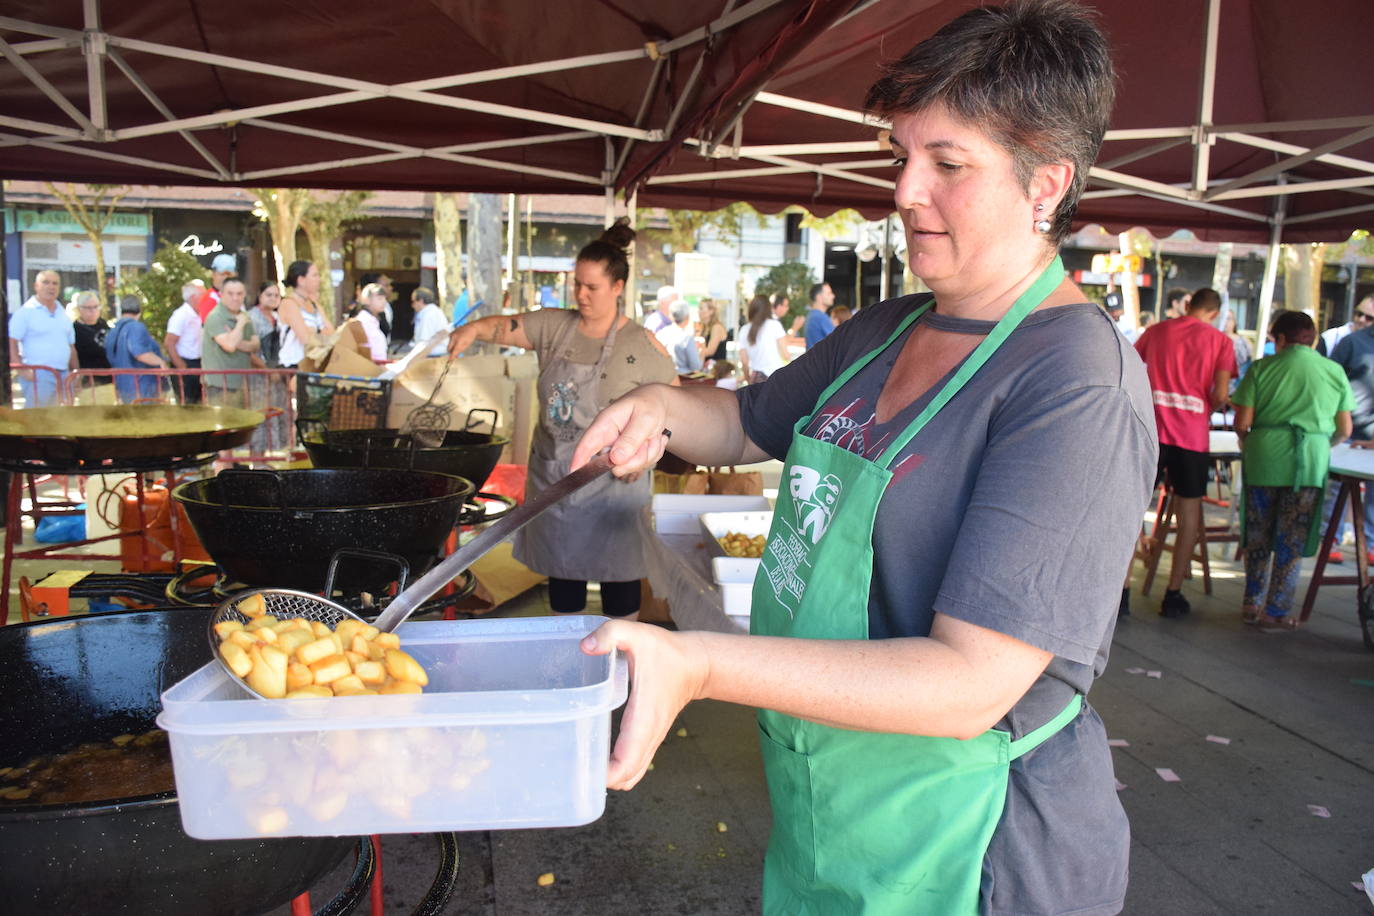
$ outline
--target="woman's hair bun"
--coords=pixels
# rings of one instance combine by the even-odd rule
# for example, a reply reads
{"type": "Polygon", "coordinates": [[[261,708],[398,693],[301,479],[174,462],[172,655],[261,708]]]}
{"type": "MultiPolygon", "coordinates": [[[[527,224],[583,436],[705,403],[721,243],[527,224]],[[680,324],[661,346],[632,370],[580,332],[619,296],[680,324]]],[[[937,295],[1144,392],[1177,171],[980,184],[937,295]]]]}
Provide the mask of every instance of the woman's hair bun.
{"type": "Polygon", "coordinates": [[[603,232],[599,239],[622,250],[627,249],[636,237],[636,232],[629,224],[628,217],[621,217],[603,232]]]}

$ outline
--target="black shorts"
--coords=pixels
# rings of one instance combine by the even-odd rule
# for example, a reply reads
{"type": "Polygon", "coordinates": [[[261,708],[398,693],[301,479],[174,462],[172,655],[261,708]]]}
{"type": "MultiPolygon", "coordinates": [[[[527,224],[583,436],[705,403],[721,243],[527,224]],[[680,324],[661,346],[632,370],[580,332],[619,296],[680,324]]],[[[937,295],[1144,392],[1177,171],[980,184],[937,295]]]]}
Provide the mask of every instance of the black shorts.
{"type": "Polygon", "coordinates": [[[1162,481],[1166,478],[1179,498],[1202,498],[1205,494],[1211,462],[1209,454],[1205,452],[1199,452],[1161,443],[1159,453],[1157,483],[1162,481]]]}

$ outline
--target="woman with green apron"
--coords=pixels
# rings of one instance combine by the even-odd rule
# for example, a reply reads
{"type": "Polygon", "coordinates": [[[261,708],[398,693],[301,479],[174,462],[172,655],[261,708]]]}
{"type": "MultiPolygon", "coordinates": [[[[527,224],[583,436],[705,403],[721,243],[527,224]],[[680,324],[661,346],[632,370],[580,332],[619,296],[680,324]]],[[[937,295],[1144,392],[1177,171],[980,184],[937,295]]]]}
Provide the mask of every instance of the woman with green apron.
{"type": "Polygon", "coordinates": [[[1253,364],[1231,399],[1236,408],[1235,429],[1241,441],[1244,494],[1241,519],[1246,575],[1242,622],[1268,628],[1291,629],[1297,626],[1297,617],[1290,615],[1303,557],[1316,555],[1320,539],[1321,510],[1332,446],[1351,436],[1354,395],[1342,367],[1313,350],[1317,328],[1310,317],[1298,311],[1283,312],[1271,328],[1276,353],[1253,364]]]}
{"type": "MultiPolygon", "coordinates": [[[[526,492],[531,497],[567,474],[575,443],[599,411],[618,396],[643,383],[676,381],[672,360],[650,334],[621,314],[620,300],[628,270],[624,249],[635,233],[619,222],[580,252],[574,270],[577,310],[545,309],[518,315],[486,317],[455,328],[450,337],[450,352],[461,352],[477,339],[535,350],[539,359],[538,393],[539,413],[531,444],[526,492]]],[[[550,604],[555,612],[578,612],[585,608],[587,581],[600,582],[603,613],[613,617],[628,617],[638,612],[641,580],[645,570],[637,519],[650,498],[650,478],[646,473],[633,478],[609,476],[580,489],[533,520],[516,535],[514,557],[536,572],[548,576],[550,604]]]]}
{"type": "Polygon", "coordinates": [[[769,538],[753,593],[751,635],[681,632],[612,621],[583,641],[585,652],[625,651],[636,677],[607,778],[613,788],[634,786],[684,703],[707,697],[756,706],[774,821],[763,877],[763,909],[771,914],[1115,913],[1123,906],[1130,832],[1115,792],[1104,724],[1083,698],[1105,665],[1120,587],[1153,481],[1157,447],[1145,368],[1108,317],[1067,279],[1057,254],[1109,118],[1112,78],[1107,42],[1089,16],[1070,4],[1032,1],[966,12],[893,65],[869,94],[868,109],[891,122],[896,208],[906,231],[908,267],[934,292],[867,306],[799,359],[740,393],[647,386],[610,405],[579,442],[573,467],[608,445],[616,473],[632,473],[654,462],[671,435],[675,453],[700,464],[785,459],[769,538]]]}

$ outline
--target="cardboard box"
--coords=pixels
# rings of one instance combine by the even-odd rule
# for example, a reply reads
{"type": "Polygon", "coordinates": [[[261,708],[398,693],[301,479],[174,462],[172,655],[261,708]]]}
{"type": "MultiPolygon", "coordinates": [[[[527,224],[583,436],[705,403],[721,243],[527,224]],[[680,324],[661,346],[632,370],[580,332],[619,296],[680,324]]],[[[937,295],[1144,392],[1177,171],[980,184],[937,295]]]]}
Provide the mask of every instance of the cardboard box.
{"type": "Polygon", "coordinates": [[[300,371],[372,378],[382,374],[384,369],[372,360],[364,331],[357,322],[347,322],[317,346],[309,348],[298,366],[300,371]]]}
{"type": "Polygon", "coordinates": [[[539,407],[537,386],[538,372],[538,358],[533,352],[506,358],[507,375],[515,382],[515,407],[509,455],[502,458],[506,463],[527,464],[534,430],[539,418],[539,407]]]}
{"type": "MultiPolygon", "coordinates": [[[[463,357],[454,361],[434,398],[434,403],[452,405],[449,428],[462,429],[469,410],[476,408],[496,409],[498,415],[497,432],[507,436],[512,434],[516,409],[516,383],[505,375],[505,359],[499,356],[463,357]]],[[[391,428],[402,428],[411,412],[428,402],[447,360],[440,358],[428,358],[415,361],[393,381],[390,406],[386,425],[391,428]]]]}

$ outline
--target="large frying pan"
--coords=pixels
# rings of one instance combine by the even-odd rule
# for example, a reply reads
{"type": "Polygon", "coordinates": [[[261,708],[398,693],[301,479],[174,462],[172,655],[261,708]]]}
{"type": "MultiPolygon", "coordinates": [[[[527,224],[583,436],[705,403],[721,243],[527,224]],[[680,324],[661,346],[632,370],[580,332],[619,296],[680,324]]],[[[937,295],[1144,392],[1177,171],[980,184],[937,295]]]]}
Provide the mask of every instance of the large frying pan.
{"type": "MultiPolygon", "coordinates": [[[[83,803],[20,806],[0,799],[0,847],[6,854],[0,873],[0,908],[16,916],[62,913],[125,914],[132,916],[244,916],[277,908],[324,877],[356,844],[349,838],[285,838],[254,840],[202,841],[188,837],[182,828],[177,797],[170,792],[83,803]]],[[[106,743],[115,735],[151,729],[161,707],[160,692],[207,662],[204,634],[210,608],[82,616],[0,628],[0,735],[4,736],[1,766],[67,750],[85,742],[106,743]]]]}
{"type": "Polygon", "coordinates": [[[192,405],[113,405],[105,406],[68,406],[22,409],[0,408],[0,458],[38,460],[55,464],[112,459],[152,460],[206,454],[248,443],[254,428],[264,420],[262,413],[245,409],[192,405]]]}

